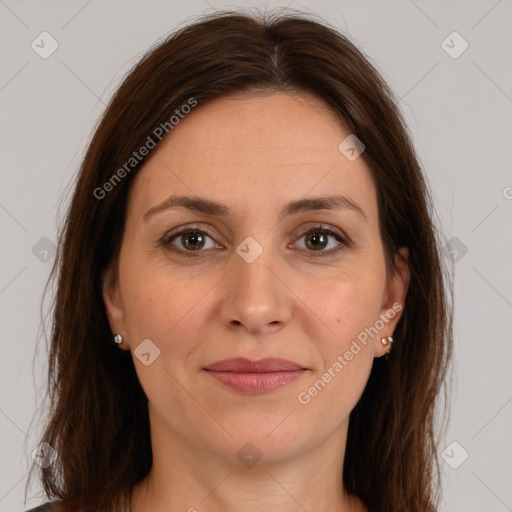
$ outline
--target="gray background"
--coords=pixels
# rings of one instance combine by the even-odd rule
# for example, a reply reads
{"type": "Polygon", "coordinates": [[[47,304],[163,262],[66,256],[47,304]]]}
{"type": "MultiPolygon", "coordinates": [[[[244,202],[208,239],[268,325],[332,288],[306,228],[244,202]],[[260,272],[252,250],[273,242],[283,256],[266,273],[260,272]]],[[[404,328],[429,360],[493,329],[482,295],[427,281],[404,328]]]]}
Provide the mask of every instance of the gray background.
{"type": "MultiPolygon", "coordinates": [[[[409,0],[379,2],[338,0],[319,3],[293,1],[291,8],[315,12],[344,32],[369,56],[396,92],[431,184],[443,230],[455,261],[455,373],[450,420],[443,446],[448,446],[442,465],[444,482],[444,511],[512,511],[512,406],[511,363],[512,298],[511,239],[512,177],[510,173],[512,146],[512,0],[465,1],[461,2],[409,0]],[[457,59],[464,41],[450,34],[456,30],[470,46],[457,59]]],[[[0,511],[21,510],[30,454],[36,446],[41,422],[33,417],[41,403],[46,363],[43,343],[35,354],[39,332],[41,295],[52,261],[58,217],[65,211],[70,186],[97,118],[125,72],[156,41],[197,14],[209,12],[214,8],[285,5],[289,2],[254,2],[188,1],[186,6],[166,2],[62,1],[31,2],[0,0],[0,42],[3,49],[0,78],[1,132],[1,174],[0,207],[1,237],[0,293],[2,336],[0,420],[0,511]],[[32,41],[48,50],[51,41],[38,36],[46,30],[60,46],[45,60],[31,48],[32,41]]],[[[34,485],[27,507],[41,503],[40,489],[34,485]]]]}

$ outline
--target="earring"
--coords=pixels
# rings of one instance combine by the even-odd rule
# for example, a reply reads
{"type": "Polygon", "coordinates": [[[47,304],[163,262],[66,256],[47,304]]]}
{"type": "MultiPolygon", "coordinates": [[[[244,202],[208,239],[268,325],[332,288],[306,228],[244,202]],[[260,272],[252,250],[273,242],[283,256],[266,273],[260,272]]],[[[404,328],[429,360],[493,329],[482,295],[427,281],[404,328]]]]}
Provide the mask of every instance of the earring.
{"type": "Polygon", "coordinates": [[[388,351],[387,349],[387,353],[388,355],[391,350],[391,348],[393,341],[394,341],[392,336],[386,336],[388,337],[384,337],[381,339],[381,343],[385,346],[389,346],[388,351]]]}
{"type": "Polygon", "coordinates": [[[121,345],[123,343],[123,339],[121,335],[120,334],[116,334],[113,338],[114,343],[118,345],[121,345]]]}

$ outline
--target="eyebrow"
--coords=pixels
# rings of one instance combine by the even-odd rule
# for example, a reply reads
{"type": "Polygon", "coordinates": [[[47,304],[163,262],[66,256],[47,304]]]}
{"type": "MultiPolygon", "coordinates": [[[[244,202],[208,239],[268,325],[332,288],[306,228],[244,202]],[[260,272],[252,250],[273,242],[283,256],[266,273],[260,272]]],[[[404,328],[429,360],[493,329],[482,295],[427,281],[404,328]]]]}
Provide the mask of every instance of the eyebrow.
{"type": "MultiPolygon", "coordinates": [[[[334,195],[318,197],[309,197],[289,202],[281,210],[278,217],[281,221],[284,217],[315,210],[347,210],[355,212],[364,219],[367,220],[366,215],[360,206],[349,197],[341,194],[342,195],[334,195]]],[[[204,198],[196,196],[173,195],[148,210],[144,215],[144,222],[156,214],[174,208],[185,208],[189,210],[211,215],[223,217],[228,217],[230,213],[229,207],[224,204],[204,198]]]]}

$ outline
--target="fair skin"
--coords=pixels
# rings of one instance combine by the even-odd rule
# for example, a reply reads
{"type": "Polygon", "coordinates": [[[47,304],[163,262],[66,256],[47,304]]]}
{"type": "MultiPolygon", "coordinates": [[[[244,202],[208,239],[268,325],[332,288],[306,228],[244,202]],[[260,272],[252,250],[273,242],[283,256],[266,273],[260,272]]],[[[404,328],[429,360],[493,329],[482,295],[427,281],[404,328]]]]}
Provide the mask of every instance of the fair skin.
{"type": "Polygon", "coordinates": [[[205,511],[352,512],[367,510],[359,499],[348,496],[342,487],[342,471],[349,415],[365,388],[374,359],[386,354],[381,337],[392,335],[400,316],[400,311],[373,336],[326,386],[306,404],[298,402],[298,394],[307,390],[348,350],[355,339],[397,303],[403,305],[409,279],[406,248],[400,251],[397,274],[387,275],[379,225],[376,191],[370,172],[362,157],[350,162],[337,147],[351,133],[318,98],[308,94],[271,93],[228,96],[200,105],[177,125],[146,162],[131,186],[119,262],[104,279],[104,300],[112,332],[124,336],[123,349],[131,351],[139,380],[148,398],[153,460],[151,472],[132,491],[131,512],[205,511]],[[288,386],[257,395],[242,394],[214,380],[202,369],[213,362],[233,357],[256,359],[279,357],[300,363],[307,371],[288,386]],[[197,196],[226,205],[230,212],[224,216],[176,207],[157,211],[144,220],[145,213],[172,195],[197,196]],[[306,210],[279,217],[280,209],[293,200],[342,194],[358,205],[365,215],[352,208],[306,210]],[[133,352],[147,338],[160,350],[160,355],[147,367],[133,352]],[[249,264],[235,249],[250,235],[264,251],[249,264]],[[329,234],[323,244],[306,233],[318,224],[350,240],[348,247],[329,234]],[[177,227],[192,225],[203,233],[203,245],[185,234],[158,242],[177,227]],[[250,441],[262,457],[252,467],[243,463],[236,454],[250,441]],[[314,256],[323,252],[331,257],[314,256]]]}

